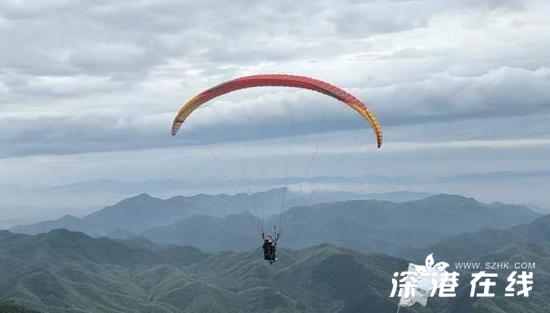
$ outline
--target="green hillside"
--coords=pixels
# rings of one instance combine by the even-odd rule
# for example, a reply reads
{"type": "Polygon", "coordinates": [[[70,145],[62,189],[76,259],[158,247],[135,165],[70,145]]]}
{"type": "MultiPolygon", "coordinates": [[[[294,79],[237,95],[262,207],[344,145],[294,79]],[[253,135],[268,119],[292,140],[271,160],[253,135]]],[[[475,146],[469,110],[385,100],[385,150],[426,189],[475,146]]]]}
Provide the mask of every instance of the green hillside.
{"type": "MultiPolygon", "coordinates": [[[[0,232],[0,298],[43,312],[60,313],[105,312],[189,313],[193,312],[229,313],[252,312],[309,313],[395,313],[397,299],[389,298],[392,273],[406,269],[409,261],[380,254],[365,254],[327,244],[296,250],[280,250],[281,261],[272,266],[262,260],[260,251],[207,254],[194,248],[173,246],[159,247],[145,240],[116,240],[105,238],[95,239],[81,233],[57,230],[46,234],[32,236],[0,232]]],[[[531,299],[516,298],[470,299],[463,284],[456,299],[431,299],[427,307],[416,306],[402,309],[401,313],[546,313],[550,303],[550,279],[547,268],[549,263],[548,241],[544,241],[547,219],[542,218],[530,224],[506,230],[487,231],[459,236],[432,247],[438,259],[450,261],[489,257],[496,260],[518,257],[537,262],[536,287],[531,299]],[[528,239],[533,232],[538,235],[535,239],[528,239]]],[[[415,262],[424,257],[427,250],[421,250],[410,256],[415,262]]]]}
{"type": "Polygon", "coordinates": [[[1,232],[0,248],[0,297],[45,312],[265,312],[355,312],[358,306],[366,305],[373,312],[392,312],[395,308],[395,300],[388,298],[392,272],[406,267],[406,261],[382,255],[363,254],[328,245],[324,245],[296,251],[281,250],[281,262],[271,266],[262,260],[260,252],[205,254],[193,248],[170,247],[160,248],[143,241],[119,241],[105,238],[94,239],[81,233],[58,230],[46,234],[31,236],[1,232]]]}

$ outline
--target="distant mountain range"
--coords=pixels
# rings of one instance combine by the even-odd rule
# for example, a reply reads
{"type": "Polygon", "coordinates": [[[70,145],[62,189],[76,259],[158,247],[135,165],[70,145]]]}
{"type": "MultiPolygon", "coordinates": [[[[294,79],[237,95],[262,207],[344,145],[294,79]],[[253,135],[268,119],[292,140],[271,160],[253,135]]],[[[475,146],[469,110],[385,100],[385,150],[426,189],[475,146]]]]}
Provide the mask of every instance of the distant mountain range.
{"type": "MultiPolygon", "coordinates": [[[[250,179],[206,180],[188,179],[157,179],[131,182],[105,179],[77,182],[53,186],[0,184],[0,226],[9,227],[19,224],[29,224],[39,221],[55,219],[68,214],[81,217],[122,199],[146,192],[155,197],[168,198],[180,195],[188,196],[200,193],[216,194],[223,193],[232,194],[242,192],[254,193],[272,188],[287,187],[297,193],[305,193],[313,190],[315,198],[320,196],[323,200],[315,203],[355,199],[377,199],[375,194],[366,191],[420,190],[435,194],[450,192],[469,196],[487,202],[499,200],[509,203],[527,204],[541,213],[550,213],[550,201],[543,191],[550,188],[550,171],[541,171],[535,172],[486,172],[444,177],[359,176],[351,177],[325,176],[309,177],[289,177],[250,179]],[[328,199],[325,195],[333,198],[328,199]]],[[[393,198],[389,201],[403,201],[393,198]]]]}
{"type": "Polygon", "coordinates": [[[375,199],[399,202],[425,198],[431,194],[402,191],[383,193],[359,194],[348,192],[314,192],[306,194],[292,191],[285,188],[278,188],[250,194],[240,193],[232,195],[224,194],[212,195],[200,194],[192,196],[178,196],[169,198],[165,200],[151,196],[145,193],[126,199],[80,218],[71,215],[67,215],[59,219],[32,224],[12,227],[12,231],[33,234],[40,233],[59,228],[84,232],[93,236],[107,236],[112,233],[119,234],[136,235],[152,228],[172,223],[188,216],[197,215],[203,215],[223,217],[232,214],[248,212],[258,216],[264,216],[281,213],[292,206],[352,199],[375,199]]]}
{"type": "MultiPolygon", "coordinates": [[[[437,195],[423,199],[399,203],[385,201],[365,200],[348,201],[295,207],[281,214],[268,219],[265,225],[278,224],[282,225],[281,244],[294,248],[302,248],[327,242],[361,251],[381,252],[396,255],[403,249],[425,246],[464,232],[471,232],[486,228],[504,228],[531,221],[541,215],[521,206],[498,204],[484,204],[468,198],[449,195],[437,195]]],[[[191,216],[170,225],[157,227],[140,234],[140,236],[162,244],[193,245],[209,251],[232,250],[243,251],[252,249],[258,245],[258,231],[262,221],[248,213],[225,217],[191,216]]]]}
{"type": "MultiPolygon", "coordinates": [[[[10,184],[0,184],[0,219],[7,223],[11,220],[16,219],[20,220],[33,216],[29,223],[69,214],[77,216],[82,216],[125,198],[146,192],[157,197],[168,198],[180,195],[194,195],[200,193],[218,194],[223,193],[235,194],[245,191],[252,193],[274,188],[289,187],[296,193],[303,190],[308,192],[302,194],[302,198],[323,197],[324,202],[349,199],[370,199],[370,195],[363,192],[358,192],[357,188],[350,190],[348,185],[361,186],[368,182],[377,184],[395,180],[381,177],[311,177],[307,178],[291,177],[278,178],[227,180],[162,179],[131,182],[104,179],[85,181],[53,186],[33,186],[10,184]]],[[[399,188],[383,188],[387,190],[399,190],[399,188]]],[[[370,194],[375,198],[382,194],[370,194]]]]}
{"type": "MultiPolygon", "coordinates": [[[[0,299],[12,301],[43,312],[146,312],[150,313],[187,312],[233,313],[240,312],[315,312],[354,313],[358,312],[395,313],[397,299],[389,298],[392,273],[406,269],[408,260],[377,254],[364,254],[326,244],[298,250],[280,250],[281,261],[272,266],[262,261],[260,251],[208,254],[194,248],[173,246],[159,247],[145,240],[116,240],[105,238],[95,239],[81,233],[58,230],[34,236],[0,232],[0,299]]],[[[510,260],[514,258],[537,263],[535,271],[535,285],[530,298],[469,298],[464,291],[464,280],[457,299],[431,299],[426,308],[419,306],[401,309],[405,313],[546,313],[550,303],[550,277],[549,273],[550,239],[550,217],[544,216],[527,224],[502,230],[486,230],[454,237],[437,244],[410,252],[413,261],[423,260],[428,252],[434,252],[437,259],[452,262],[459,260],[510,260]]]]}
{"type": "Polygon", "coordinates": [[[425,246],[465,232],[471,232],[486,228],[505,228],[531,221],[541,215],[523,206],[500,204],[484,204],[473,199],[455,195],[436,195],[424,199],[398,203],[371,200],[363,201],[348,201],[292,208],[281,217],[287,230],[286,239],[298,247],[308,246],[314,242],[327,242],[361,251],[369,251],[395,254],[405,248],[425,246]]]}
{"type": "Polygon", "coordinates": [[[59,228],[84,232],[93,236],[107,236],[113,233],[127,233],[135,235],[155,227],[167,225],[184,218],[194,215],[224,216],[234,213],[250,212],[261,213],[258,204],[262,205],[262,210],[268,214],[281,211],[286,204],[285,201],[306,201],[290,195],[286,189],[275,189],[264,192],[251,194],[221,195],[209,195],[201,194],[189,197],[177,196],[165,200],[144,194],[129,198],[90,214],[82,218],[67,216],[57,220],[43,222],[26,226],[19,226],[12,228],[12,231],[35,234],[59,228]]]}
{"type": "Polygon", "coordinates": [[[95,237],[104,236],[121,239],[135,237],[142,237],[161,244],[191,245],[210,252],[227,250],[244,251],[252,249],[258,245],[262,223],[268,233],[272,224],[282,227],[282,243],[287,247],[300,248],[327,242],[361,251],[371,251],[396,254],[403,249],[428,245],[464,232],[471,232],[486,228],[504,228],[531,221],[541,215],[526,207],[499,203],[485,204],[461,196],[445,195],[430,196],[405,192],[378,195],[378,199],[389,198],[421,198],[417,200],[401,202],[370,200],[341,201],[308,205],[299,205],[283,212],[283,208],[293,203],[315,202],[336,197],[332,196],[305,198],[290,193],[284,189],[274,189],[256,194],[181,196],[163,200],[144,194],[127,199],[81,218],[69,216],[56,220],[11,228],[13,232],[32,234],[44,233],[59,228],[83,232],[95,237]]]}

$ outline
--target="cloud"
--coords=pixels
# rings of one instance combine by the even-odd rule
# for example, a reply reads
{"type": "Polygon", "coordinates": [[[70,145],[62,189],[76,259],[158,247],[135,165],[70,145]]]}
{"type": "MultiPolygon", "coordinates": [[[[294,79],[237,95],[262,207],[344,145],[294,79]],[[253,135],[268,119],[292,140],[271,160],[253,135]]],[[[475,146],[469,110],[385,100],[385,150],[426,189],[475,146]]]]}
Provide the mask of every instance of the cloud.
{"type": "MultiPolygon", "coordinates": [[[[200,109],[194,113],[177,138],[170,137],[167,131],[174,113],[136,114],[122,114],[117,110],[101,112],[86,111],[69,114],[36,113],[14,114],[2,116],[0,143],[6,148],[1,152],[4,156],[58,153],[66,154],[97,151],[124,150],[172,146],[178,144],[193,144],[281,137],[312,133],[369,128],[358,115],[343,104],[325,96],[307,91],[294,92],[280,89],[246,91],[225,97],[200,109]]],[[[466,121],[469,129],[479,130],[476,124],[485,125],[487,121],[502,117],[513,118],[516,125],[522,125],[513,133],[506,132],[507,136],[530,136],[531,127],[526,127],[527,120],[517,119],[522,116],[550,116],[550,70],[544,69],[533,71],[505,68],[475,77],[460,77],[448,75],[438,75],[425,81],[357,90],[366,99],[372,99],[373,107],[386,131],[391,132],[393,127],[410,124],[447,123],[445,127],[450,132],[454,129],[451,122],[466,121]]],[[[73,89],[67,85],[61,90],[49,89],[49,95],[65,96],[78,94],[86,85],[84,80],[73,89]]],[[[44,92],[49,86],[46,81],[18,88],[27,88],[28,93],[44,92]]],[[[504,135],[500,129],[507,128],[508,122],[501,121],[490,124],[499,131],[492,131],[491,136],[504,135]]],[[[482,139],[488,136],[489,129],[476,134],[482,139]]],[[[389,141],[407,137],[399,136],[388,136],[389,141]]],[[[433,138],[431,133],[423,135],[433,138]]],[[[105,84],[107,90],[111,85],[105,84]]]]}
{"type": "MultiPolygon", "coordinates": [[[[176,145],[262,139],[364,128],[364,123],[345,107],[321,95],[272,89],[243,91],[223,98],[195,113],[189,121],[186,135],[170,138],[167,131],[174,113],[183,101],[199,91],[236,76],[266,72],[285,72],[312,76],[332,82],[365,100],[379,117],[390,139],[419,141],[411,135],[396,133],[408,125],[448,123],[447,128],[462,124],[489,123],[509,136],[505,123],[490,122],[499,117],[513,117],[521,136],[531,136],[534,130],[527,125],[530,117],[548,115],[550,66],[546,53],[550,47],[547,18],[550,7],[545,1],[310,1],[232,1],[228,3],[215,0],[196,2],[150,1],[61,1],[30,2],[0,1],[0,35],[9,49],[0,49],[0,143],[3,157],[171,147],[176,145]]],[[[475,135],[422,134],[422,139],[446,135],[449,140],[485,139],[486,130],[475,135]]],[[[540,129],[536,133],[540,138],[550,134],[540,129]]],[[[500,133],[494,130],[491,139],[500,133]]]]}
{"type": "Polygon", "coordinates": [[[479,119],[499,117],[511,117],[521,115],[529,115],[548,114],[550,110],[550,69],[545,67],[533,71],[517,68],[501,68],[479,76],[456,76],[445,73],[436,75],[426,80],[412,83],[399,84],[365,90],[362,94],[370,95],[375,103],[385,104],[376,108],[380,115],[386,117],[385,121],[389,124],[400,124],[426,122],[437,122],[467,119],[479,119]]]}

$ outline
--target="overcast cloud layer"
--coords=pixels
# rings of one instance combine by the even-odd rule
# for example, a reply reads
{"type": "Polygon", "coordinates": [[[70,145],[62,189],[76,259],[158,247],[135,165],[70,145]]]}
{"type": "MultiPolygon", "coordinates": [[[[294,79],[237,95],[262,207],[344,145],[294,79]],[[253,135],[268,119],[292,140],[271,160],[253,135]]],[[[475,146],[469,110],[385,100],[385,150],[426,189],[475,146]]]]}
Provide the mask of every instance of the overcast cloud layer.
{"type": "MultiPolygon", "coordinates": [[[[251,139],[256,150],[249,153],[269,153],[261,147],[276,145],[290,135],[300,135],[292,144],[311,136],[322,138],[326,153],[349,138],[374,145],[372,134],[355,132],[365,127],[362,121],[347,108],[326,97],[309,92],[274,89],[248,90],[229,95],[197,111],[177,138],[169,136],[170,123],[181,103],[201,90],[236,76],[263,73],[287,73],[312,76],[334,83],[365,100],[380,119],[386,135],[385,147],[374,158],[385,158],[379,166],[408,169],[416,167],[432,176],[491,171],[547,171],[550,167],[538,159],[549,159],[550,119],[550,3],[546,1],[493,0],[411,1],[318,1],[220,1],[28,1],[0,0],[0,157],[4,160],[0,170],[0,183],[53,184],[117,176],[121,181],[190,175],[185,169],[176,173],[166,165],[177,149],[193,144],[215,144],[218,149],[234,150],[231,142],[251,139]],[[147,169],[116,164],[131,164],[147,157],[147,169]],[[409,158],[412,153],[421,153],[420,161],[409,158]],[[461,153],[471,156],[468,162],[460,158],[461,153]],[[436,165],[441,155],[447,159],[436,165]]],[[[324,166],[324,172],[353,174],[352,166],[343,169],[328,161],[324,166]]],[[[273,174],[254,172],[255,177],[273,174]]],[[[278,151],[289,151],[288,143],[278,151]]],[[[377,172],[389,172],[378,166],[377,172]]]]}

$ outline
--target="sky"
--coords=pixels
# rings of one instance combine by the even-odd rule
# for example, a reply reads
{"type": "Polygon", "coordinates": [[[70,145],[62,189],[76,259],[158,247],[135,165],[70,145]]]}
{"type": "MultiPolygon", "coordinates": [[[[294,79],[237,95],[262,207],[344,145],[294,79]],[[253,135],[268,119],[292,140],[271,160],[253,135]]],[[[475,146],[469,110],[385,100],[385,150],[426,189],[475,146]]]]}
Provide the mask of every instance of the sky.
{"type": "MultiPolygon", "coordinates": [[[[0,185],[53,186],[93,180],[142,181],[165,179],[192,179],[196,180],[301,176],[385,177],[391,184],[370,183],[360,188],[374,192],[404,189],[417,191],[459,193],[490,201],[507,201],[550,206],[544,190],[550,189],[550,22],[550,2],[541,0],[361,1],[357,0],[249,1],[90,1],[66,0],[26,1],[0,0],[0,185]],[[284,73],[309,76],[333,83],[364,100],[382,124],[386,143],[377,151],[374,136],[356,114],[333,99],[307,91],[268,88],[240,91],[221,98],[196,111],[177,137],[169,136],[171,122],[181,104],[198,92],[234,77],[264,73],[284,73]]],[[[33,210],[18,209],[18,217],[37,213],[33,210]]],[[[7,218],[13,211],[4,211],[0,218],[7,218]]]]}

